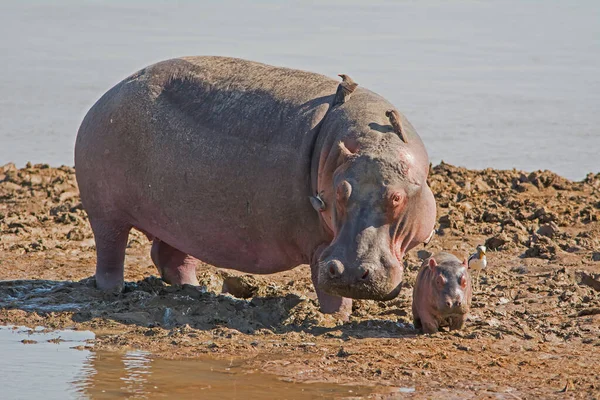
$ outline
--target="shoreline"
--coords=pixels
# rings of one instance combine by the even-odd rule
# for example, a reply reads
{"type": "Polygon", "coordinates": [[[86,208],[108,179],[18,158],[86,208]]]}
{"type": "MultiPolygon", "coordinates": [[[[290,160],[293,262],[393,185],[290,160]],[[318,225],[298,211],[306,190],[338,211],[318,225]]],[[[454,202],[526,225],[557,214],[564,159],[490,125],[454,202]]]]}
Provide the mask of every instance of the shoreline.
{"type": "Polygon", "coordinates": [[[575,398],[586,398],[600,390],[596,380],[600,372],[597,360],[586,356],[600,348],[600,289],[594,287],[600,278],[600,173],[591,173],[576,183],[546,170],[528,173],[516,170],[470,170],[443,163],[431,168],[429,181],[437,203],[437,234],[428,247],[412,249],[405,259],[405,284],[398,298],[388,302],[356,301],[348,324],[319,313],[307,266],[275,275],[249,276],[204,265],[196,271],[203,288],[165,286],[158,278],[149,256],[150,243],[142,233],[132,230],[129,240],[125,270],[126,292],[111,296],[95,290],[91,281],[95,263],[94,240],[78,196],[73,167],[38,164],[19,168],[9,164],[0,167],[0,325],[41,325],[52,329],[73,327],[97,332],[94,349],[121,350],[142,347],[161,357],[240,357],[247,366],[297,381],[310,381],[415,387],[417,396],[428,396],[508,393],[518,396],[551,398],[565,396],[560,391],[570,382],[575,398]],[[472,312],[463,331],[421,335],[411,328],[411,294],[421,251],[447,250],[464,257],[484,242],[488,247],[489,272],[481,274],[479,290],[474,293],[472,312]],[[236,293],[246,299],[220,294],[223,279],[235,279],[247,293],[236,293]]]}

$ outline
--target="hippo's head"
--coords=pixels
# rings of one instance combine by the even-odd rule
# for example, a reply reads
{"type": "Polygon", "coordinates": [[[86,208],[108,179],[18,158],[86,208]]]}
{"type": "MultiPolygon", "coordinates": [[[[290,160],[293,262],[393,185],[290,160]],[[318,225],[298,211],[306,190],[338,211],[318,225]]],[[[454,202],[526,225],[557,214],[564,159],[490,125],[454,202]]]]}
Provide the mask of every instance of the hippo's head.
{"type": "MultiPolygon", "coordinates": [[[[358,125],[355,119],[350,129],[355,131],[366,126],[368,129],[337,141],[333,146],[319,176],[326,209],[322,214],[333,235],[333,239],[328,247],[321,252],[318,262],[318,287],[333,295],[361,299],[389,300],[397,296],[400,290],[403,277],[402,259],[408,250],[431,239],[436,218],[435,200],[427,182],[429,167],[428,156],[421,141],[408,122],[400,133],[388,120],[383,111],[377,120],[389,125],[375,123],[358,125]]],[[[400,115],[394,110],[395,117],[400,115]]]]}
{"type": "Polygon", "coordinates": [[[432,289],[429,293],[431,297],[429,301],[431,302],[441,315],[463,314],[467,312],[469,307],[471,286],[470,277],[467,271],[468,268],[466,259],[461,263],[457,260],[438,263],[433,256],[427,261],[428,267],[431,271],[432,289]]]}

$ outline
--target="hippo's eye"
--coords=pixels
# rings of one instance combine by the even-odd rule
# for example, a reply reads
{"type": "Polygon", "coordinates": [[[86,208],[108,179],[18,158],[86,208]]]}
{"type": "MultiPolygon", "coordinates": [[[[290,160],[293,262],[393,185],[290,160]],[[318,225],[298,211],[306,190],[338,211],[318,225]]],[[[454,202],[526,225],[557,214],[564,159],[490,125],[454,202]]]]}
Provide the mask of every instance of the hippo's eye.
{"type": "Polygon", "coordinates": [[[444,287],[446,283],[446,279],[441,275],[438,275],[436,279],[436,282],[439,288],[443,288],[444,287]]]}
{"type": "Polygon", "coordinates": [[[399,208],[405,203],[406,199],[406,197],[403,192],[399,191],[396,191],[391,194],[389,198],[390,204],[393,209],[395,209],[399,208]]]}
{"type": "Polygon", "coordinates": [[[467,280],[465,275],[464,274],[460,276],[459,282],[460,286],[464,289],[465,288],[467,284],[467,280]]]}

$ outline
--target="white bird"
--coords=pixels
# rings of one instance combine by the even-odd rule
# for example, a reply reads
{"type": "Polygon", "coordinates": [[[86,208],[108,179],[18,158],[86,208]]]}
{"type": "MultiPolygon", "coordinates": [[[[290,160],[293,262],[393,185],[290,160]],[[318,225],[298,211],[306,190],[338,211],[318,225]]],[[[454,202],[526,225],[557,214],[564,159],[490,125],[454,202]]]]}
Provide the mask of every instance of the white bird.
{"type": "Polygon", "coordinates": [[[486,269],[487,265],[486,254],[486,247],[483,245],[479,245],[476,249],[477,251],[470,256],[468,260],[468,267],[470,270],[477,271],[476,284],[477,286],[479,283],[479,275],[481,271],[486,269]]]}

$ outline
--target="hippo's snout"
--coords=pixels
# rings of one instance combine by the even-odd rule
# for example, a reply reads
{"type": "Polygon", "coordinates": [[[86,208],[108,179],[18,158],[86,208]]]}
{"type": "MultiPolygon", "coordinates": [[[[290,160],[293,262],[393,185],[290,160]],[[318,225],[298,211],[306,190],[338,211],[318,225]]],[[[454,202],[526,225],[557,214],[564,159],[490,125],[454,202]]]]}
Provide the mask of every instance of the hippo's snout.
{"type": "Polygon", "coordinates": [[[334,279],[338,279],[343,275],[344,271],[344,267],[342,263],[340,261],[336,260],[332,260],[328,262],[327,262],[325,266],[330,278],[334,279]]]}
{"type": "Polygon", "coordinates": [[[338,259],[323,260],[320,264],[321,265],[318,283],[319,288],[330,294],[345,297],[357,299],[389,300],[395,298],[400,292],[403,273],[401,265],[395,265],[391,263],[383,263],[379,264],[371,263],[361,263],[357,265],[346,265],[338,259]]]}
{"type": "Polygon", "coordinates": [[[462,299],[461,301],[460,299],[453,302],[451,300],[447,300],[446,302],[446,306],[449,308],[460,308],[462,305],[462,299]]]}
{"type": "Polygon", "coordinates": [[[447,297],[443,302],[442,312],[445,314],[461,314],[467,311],[467,304],[463,296],[464,295],[460,294],[454,297],[447,297]]]}

